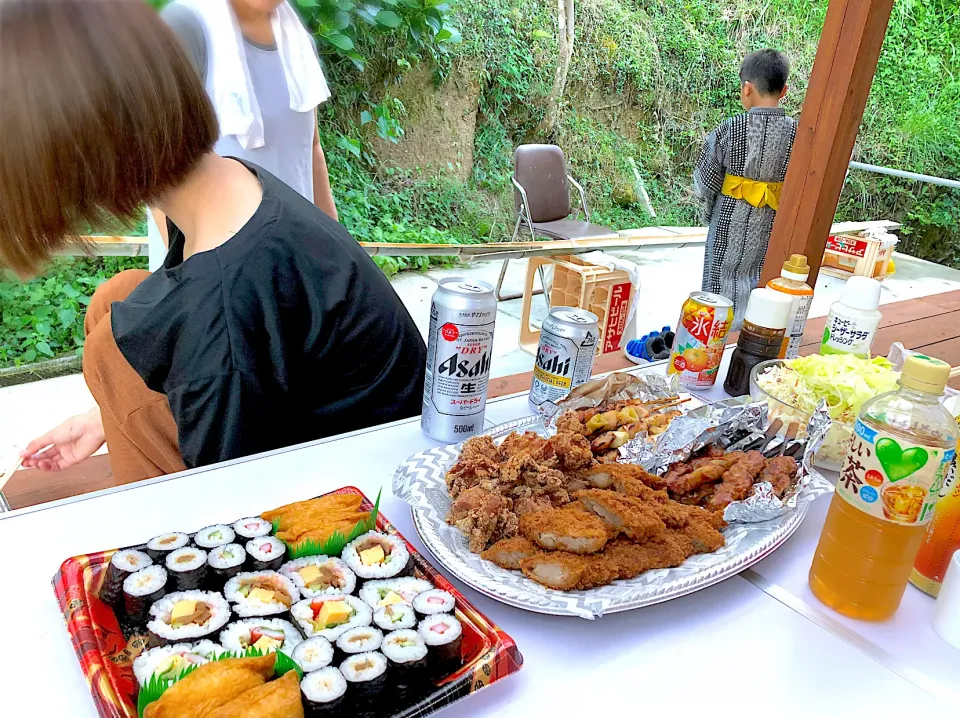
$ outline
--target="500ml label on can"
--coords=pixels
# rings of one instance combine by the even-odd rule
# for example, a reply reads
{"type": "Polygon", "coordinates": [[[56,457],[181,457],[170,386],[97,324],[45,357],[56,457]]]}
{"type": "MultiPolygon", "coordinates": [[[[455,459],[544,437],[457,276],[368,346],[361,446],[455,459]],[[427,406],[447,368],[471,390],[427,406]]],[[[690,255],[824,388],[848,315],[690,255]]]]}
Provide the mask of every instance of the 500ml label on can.
{"type": "Polygon", "coordinates": [[[873,517],[904,525],[925,525],[931,520],[935,506],[955,455],[955,450],[912,443],[904,439],[874,428],[859,420],[837,485],[837,491],[846,501],[873,517]]]}
{"type": "Polygon", "coordinates": [[[594,332],[589,330],[579,343],[573,339],[558,336],[542,331],[533,374],[533,380],[529,397],[530,402],[538,406],[547,401],[555,402],[567,395],[572,388],[586,382],[591,376],[598,335],[594,332]]]}

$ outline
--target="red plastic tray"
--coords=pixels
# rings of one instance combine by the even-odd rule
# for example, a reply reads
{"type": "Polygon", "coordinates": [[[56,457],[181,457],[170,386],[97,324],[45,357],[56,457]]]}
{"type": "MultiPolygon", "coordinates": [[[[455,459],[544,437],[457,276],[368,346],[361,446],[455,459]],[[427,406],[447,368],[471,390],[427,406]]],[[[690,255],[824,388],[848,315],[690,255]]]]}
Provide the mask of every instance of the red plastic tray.
{"type": "MultiPolygon", "coordinates": [[[[102,602],[98,596],[107,565],[116,549],[76,556],[65,561],[52,581],[72,642],[98,712],[103,718],[136,718],[138,685],[133,673],[132,662],[146,647],[146,635],[125,636],[112,609],[102,602]]],[[[454,595],[457,603],[457,616],[463,625],[463,667],[437,684],[436,691],[396,716],[425,716],[520,670],[523,659],[513,640],[468,602],[462,594],[431,566],[380,513],[376,526],[380,531],[393,534],[404,540],[415,564],[415,573],[454,595]]],[[[373,504],[355,487],[347,487],[331,493],[362,495],[364,510],[372,510],[373,504]]]]}

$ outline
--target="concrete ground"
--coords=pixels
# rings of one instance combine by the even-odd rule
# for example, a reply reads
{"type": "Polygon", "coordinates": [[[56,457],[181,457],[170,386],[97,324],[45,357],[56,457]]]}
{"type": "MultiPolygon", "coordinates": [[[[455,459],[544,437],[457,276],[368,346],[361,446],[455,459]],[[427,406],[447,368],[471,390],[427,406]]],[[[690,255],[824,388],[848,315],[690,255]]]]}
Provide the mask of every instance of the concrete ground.
{"type": "MultiPolygon", "coordinates": [[[[80,374],[0,389],[0,471],[4,471],[27,442],[70,416],[88,410],[93,403],[80,374]]],[[[681,246],[644,248],[615,254],[638,264],[641,281],[636,328],[639,335],[675,323],[683,300],[700,286],[704,245],[693,243],[681,246]]],[[[896,274],[884,280],[881,302],[886,304],[960,289],[960,271],[896,253],[896,274]]],[[[393,278],[393,285],[425,337],[428,328],[430,300],[439,280],[448,276],[469,276],[496,284],[501,264],[497,262],[483,262],[450,268],[433,269],[424,273],[404,273],[393,278]]],[[[498,310],[492,371],[495,377],[531,371],[534,358],[518,347],[521,309],[521,299],[501,303],[498,310]]],[[[844,280],[823,276],[818,280],[810,317],[826,316],[831,303],[839,299],[844,280]]],[[[521,291],[527,262],[515,259],[510,264],[504,288],[505,293],[521,291]]],[[[547,312],[543,297],[535,297],[531,312],[533,322],[538,325],[547,312]]]]}

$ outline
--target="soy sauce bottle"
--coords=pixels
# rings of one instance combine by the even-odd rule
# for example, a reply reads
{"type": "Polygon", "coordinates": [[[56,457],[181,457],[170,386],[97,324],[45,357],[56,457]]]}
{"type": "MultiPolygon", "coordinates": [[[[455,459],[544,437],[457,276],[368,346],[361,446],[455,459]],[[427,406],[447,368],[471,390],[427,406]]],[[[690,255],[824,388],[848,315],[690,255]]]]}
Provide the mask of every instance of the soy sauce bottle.
{"type": "Polygon", "coordinates": [[[737,344],[731,359],[723,386],[725,391],[733,397],[749,394],[749,379],[752,368],[761,362],[778,357],[781,350],[793,303],[790,296],[769,288],[758,288],[751,292],[737,344]]]}

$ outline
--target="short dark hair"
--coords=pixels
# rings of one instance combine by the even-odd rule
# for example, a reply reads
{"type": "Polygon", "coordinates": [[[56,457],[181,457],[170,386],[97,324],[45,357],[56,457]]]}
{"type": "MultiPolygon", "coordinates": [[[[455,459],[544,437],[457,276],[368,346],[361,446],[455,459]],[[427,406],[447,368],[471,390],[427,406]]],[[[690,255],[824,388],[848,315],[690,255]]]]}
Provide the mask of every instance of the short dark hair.
{"type": "Polygon", "coordinates": [[[52,254],[87,228],[100,226],[111,216],[127,222],[137,216],[142,205],[181,184],[213,147],[219,135],[217,118],[202,84],[175,36],[144,0],[4,0],[0,5],[0,160],[0,261],[24,276],[36,271],[52,254]]]}
{"type": "Polygon", "coordinates": [[[779,94],[786,86],[790,68],[788,59],[784,53],[771,49],[763,49],[752,53],[743,60],[739,72],[741,83],[751,82],[761,94],[766,95],[779,94]]]}

